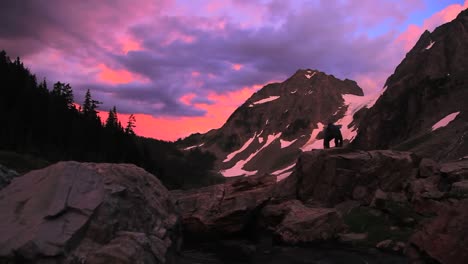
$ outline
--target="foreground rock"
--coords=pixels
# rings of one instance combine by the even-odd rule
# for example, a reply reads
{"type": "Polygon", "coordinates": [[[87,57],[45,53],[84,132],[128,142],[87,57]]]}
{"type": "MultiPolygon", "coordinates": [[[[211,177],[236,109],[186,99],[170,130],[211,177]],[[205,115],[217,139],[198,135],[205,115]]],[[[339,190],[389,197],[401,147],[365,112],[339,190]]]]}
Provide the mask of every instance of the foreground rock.
{"type": "Polygon", "coordinates": [[[244,231],[247,227],[254,219],[256,215],[256,211],[263,206],[271,199],[274,186],[277,178],[268,176],[256,176],[230,181],[224,184],[216,185],[198,189],[183,191],[177,190],[171,192],[179,208],[182,215],[182,221],[186,234],[200,237],[203,236],[220,236],[238,233],[244,231]]]}
{"type": "Polygon", "coordinates": [[[292,197],[296,196],[304,202],[311,199],[330,207],[349,200],[359,201],[362,205],[370,205],[377,190],[381,190],[385,192],[400,192],[418,175],[419,159],[408,152],[402,152],[386,150],[378,151],[354,151],[342,149],[323,151],[314,151],[302,154],[297,164],[295,173],[284,181],[280,182],[277,195],[281,197],[292,197]]]}
{"type": "Polygon", "coordinates": [[[422,226],[422,228],[411,237],[410,242],[422,251],[439,262],[445,264],[449,264],[465,263],[468,258],[468,200],[466,199],[455,203],[444,211],[440,212],[438,216],[428,223],[422,226]]]}
{"type": "Polygon", "coordinates": [[[178,218],[168,192],[155,177],[142,169],[133,165],[119,164],[100,164],[69,162],[61,162],[44,169],[31,172],[14,180],[10,185],[0,191],[0,262],[13,263],[161,263],[170,262],[172,252],[177,248],[179,235],[178,218]]]}
{"type": "Polygon", "coordinates": [[[334,239],[338,233],[344,229],[344,223],[342,219],[339,215],[336,210],[328,208],[315,208],[306,206],[301,202],[297,200],[292,200],[277,204],[268,205],[262,210],[260,220],[262,225],[272,231],[279,241],[289,244],[294,244],[324,241],[334,239]]]}

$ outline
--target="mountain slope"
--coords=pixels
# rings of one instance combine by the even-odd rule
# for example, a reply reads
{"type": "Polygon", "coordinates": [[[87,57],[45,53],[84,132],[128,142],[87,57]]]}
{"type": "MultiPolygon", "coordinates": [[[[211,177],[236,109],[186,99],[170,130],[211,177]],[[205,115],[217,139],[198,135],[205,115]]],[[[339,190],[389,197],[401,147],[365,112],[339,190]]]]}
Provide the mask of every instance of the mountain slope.
{"type": "Polygon", "coordinates": [[[354,147],[365,149],[381,149],[390,148],[413,151],[421,155],[430,157],[439,160],[452,160],[468,155],[468,106],[466,102],[468,95],[468,10],[465,10],[454,20],[437,28],[433,33],[426,31],[406,57],[396,69],[394,74],[388,78],[386,84],[387,88],[383,94],[366,114],[358,129],[359,133],[353,143],[354,147]]]}
{"type": "Polygon", "coordinates": [[[355,82],[347,79],[343,81],[319,71],[307,69],[298,71],[284,82],[269,84],[254,94],[230,116],[226,123],[220,129],[211,131],[203,135],[193,135],[182,142],[183,147],[187,150],[197,147],[214,152],[218,158],[217,167],[225,177],[270,173],[276,175],[280,179],[289,175],[299,154],[303,151],[309,151],[316,148],[323,148],[322,131],[325,123],[334,122],[343,126],[342,131],[346,143],[355,136],[353,116],[357,110],[368,103],[372,103],[372,98],[364,97],[362,90],[355,82]]]}

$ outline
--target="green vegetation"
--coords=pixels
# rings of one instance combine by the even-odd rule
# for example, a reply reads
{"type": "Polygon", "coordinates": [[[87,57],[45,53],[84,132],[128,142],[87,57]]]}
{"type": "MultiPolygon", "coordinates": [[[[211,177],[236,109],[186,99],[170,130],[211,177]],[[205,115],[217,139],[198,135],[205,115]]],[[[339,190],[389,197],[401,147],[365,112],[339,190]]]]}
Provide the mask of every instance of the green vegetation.
{"type": "Polygon", "coordinates": [[[200,151],[182,152],[172,143],[135,136],[134,129],[137,121],[133,115],[130,116],[125,128],[120,124],[115,106],[110,110],[106,121],[102,122],[97,113],[98,106],[102,103],[93,99],[88,89],[82,103],[78,101],[81,107],[77,108],[71,85],[59,82],[55,83],[50,91],[45,80],[38,83],[35,76],[23,65],[19,58],[12,62],[4,51],[0,51],[0,148],[1,152],[0,161],[6,166],[21,172],[43,167],[48,164],[63,160],[70,160],[96,162],[127,163],[133,163],[156,175],[169,188],[182,188],[197,187],[222,181],[218,174],[211,172],[214,165],[215,159],[214,155],[200,151]]]}

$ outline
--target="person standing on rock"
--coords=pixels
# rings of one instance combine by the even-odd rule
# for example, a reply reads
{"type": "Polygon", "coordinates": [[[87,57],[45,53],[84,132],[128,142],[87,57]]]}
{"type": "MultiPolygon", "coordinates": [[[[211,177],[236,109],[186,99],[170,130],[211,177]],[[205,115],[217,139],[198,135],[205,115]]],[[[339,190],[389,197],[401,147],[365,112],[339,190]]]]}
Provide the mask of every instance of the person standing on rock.
{"type": "Polygon", "coordinates": [[[343,138],[340,130],[341,126],[342,125],[336,125],[332,122],[330,122],[325,129],[324,134],[324,148],[326,149],[330,148],[330,143],[329,143],[333,138],[335,142],[335,147],[342,147],[343,143],[343,138]]]}

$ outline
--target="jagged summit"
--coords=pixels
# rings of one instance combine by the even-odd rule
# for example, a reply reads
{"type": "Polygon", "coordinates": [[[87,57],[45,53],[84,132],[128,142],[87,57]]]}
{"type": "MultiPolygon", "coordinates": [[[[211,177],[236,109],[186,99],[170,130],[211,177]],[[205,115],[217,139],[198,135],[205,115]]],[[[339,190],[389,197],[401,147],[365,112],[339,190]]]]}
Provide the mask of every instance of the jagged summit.
{"type": "Polygon", "coordinates": [[[424,32],[420,38],[395,71],[386,81],[387,89],[371,109],[366,114],[359,128],[359,132],[353,146],[364,149],[380,149],[391,148],[414,151],[419,154],[440,160],[451,160],[463,157],[468,155],[468,138],[466,134],[468,130],[468,105],[466,101],[468,94],[468,10],[465,10],[454,20],[435,29],[432,33],[428,31],[424,32]]]}
{"type": "Polygon", "coordinates": [[[281,178],[288,176],[293,167],[297,157],[301,152],[319,148],[323,148],[322,131],[325,123],[334,122],[343,125],[343,134],[346,143],[355,136],[355,124],[352,117],[357,110],[368,103],[372,103],[367,97],[363,97],[363,92],[356,82],[349,80],[341,80],[318,70],[300,69],[282,83],[273,83],[267,85],[255,93],[231,115],[225,124],[219,129],[204,135],[191,137],[190,143],[183,146],[188,149],[197,146],[215,153],[218,158],[218,168],[225,177],[271,173],[281,178]]]}

